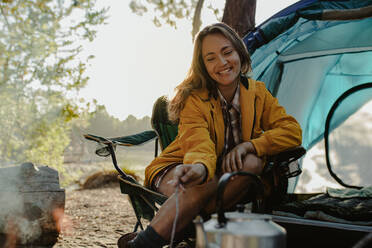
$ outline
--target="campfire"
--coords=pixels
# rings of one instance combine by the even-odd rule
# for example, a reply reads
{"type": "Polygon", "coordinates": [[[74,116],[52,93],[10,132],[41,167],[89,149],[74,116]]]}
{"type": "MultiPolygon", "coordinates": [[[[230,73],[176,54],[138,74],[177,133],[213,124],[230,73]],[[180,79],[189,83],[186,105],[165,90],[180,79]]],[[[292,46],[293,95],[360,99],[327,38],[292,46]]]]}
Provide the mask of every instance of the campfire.
{"type": "Polygon", "coordinates": [[[25,163],[20,166],[16,166],[0,168],[0,247],[10,248],[22,246],[26,247],[32,245],[50,247],[56,243],[61,227],[65,203],[65,191],[59,187],[59,179],[57,171],[47,166],[36,167],[31,163],[25,163]]]}

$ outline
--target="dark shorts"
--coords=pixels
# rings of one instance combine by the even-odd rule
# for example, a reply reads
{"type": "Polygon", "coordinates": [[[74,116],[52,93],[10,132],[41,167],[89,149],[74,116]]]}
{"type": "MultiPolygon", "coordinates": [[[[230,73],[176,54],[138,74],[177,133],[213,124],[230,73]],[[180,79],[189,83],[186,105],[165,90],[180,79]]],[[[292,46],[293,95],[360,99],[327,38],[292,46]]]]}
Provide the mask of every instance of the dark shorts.
{"type": "Polygon", "coordinates": [[[151,187],[152,190],[159,192],[158,190],[161,182],[164,177],[169,171],[181,163],[173,163],[175,164],[171,164],[162,169],[161,171],[156,174],[152,182],[151,187]]]}

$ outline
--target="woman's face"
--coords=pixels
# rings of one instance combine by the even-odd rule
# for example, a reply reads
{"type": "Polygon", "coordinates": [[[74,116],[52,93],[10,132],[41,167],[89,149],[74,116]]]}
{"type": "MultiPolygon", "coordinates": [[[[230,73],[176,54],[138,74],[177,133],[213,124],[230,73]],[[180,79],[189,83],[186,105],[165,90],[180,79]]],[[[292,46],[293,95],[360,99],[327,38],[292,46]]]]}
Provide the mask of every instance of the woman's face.
{"type": "Polygon", "coordinates": [[[241,63],[239,55],[230,41],[224,36],[221,34],[217,33],[215,34],[210,34],[205,37],[202,42],[202,54],[204,63],[208,73],[212,79],[213,79],[218,83],[217,87],[221,89],[225,87],[234,86],[240,73],[241,67],[241,63]]]}

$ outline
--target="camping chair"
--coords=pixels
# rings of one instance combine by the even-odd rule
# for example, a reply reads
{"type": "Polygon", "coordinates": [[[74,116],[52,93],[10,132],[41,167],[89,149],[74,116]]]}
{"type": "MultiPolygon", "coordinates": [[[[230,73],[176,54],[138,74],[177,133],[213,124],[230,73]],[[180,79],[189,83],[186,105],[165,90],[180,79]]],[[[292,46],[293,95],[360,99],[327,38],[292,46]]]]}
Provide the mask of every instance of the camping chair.
{"type": "MultiPolygon", "coordinates": [[[[151,123],[154,130],[147,131],[137,134],[128,136],[113,138],[105,138],[98,136],[89,134],[83,135],[86,139],[98,142],[102,146],[96,150],[96,154],[100,156],[111,156],[115,168],[118,172],[121,192],[128,195],[136,216],[137,222],[134,228],[135,233],[139,226],[143,231],[142,218],[151,221],[160,204],[161,205],[166,201],[167,197],[150,189],[143,186],[131,176],[126,174],[118,165],[115,154],[115,150],[116,146],[130,146],[139,145],[149,141],[155,139],[155,157],[158,155],[159,143],[162,150],[166,148],[175,138],[178,130],[176,125],[171,123],[168,118],[167,111],[168,99],[163,96],[158,98],[154,105],[151,119],[151,123]]],[[[275,184],[274,191],[278,188],[279,192],[273,194],[286,194],[289,177],[297,176],[302,172],[298,166],[297,160],[305,154],[305,149],[300,146],[283,152],[274,156],[268,157],[266,169],[264,173],[271,176],[267,178],[275,184]],[[277,173],[272,173],[274,171],[277,173]]],[[[267,200],[268,204],[265,204],[265,209],[259,212],[269,212],[271,203],[277,201],[276,196],[267,200]]]]}

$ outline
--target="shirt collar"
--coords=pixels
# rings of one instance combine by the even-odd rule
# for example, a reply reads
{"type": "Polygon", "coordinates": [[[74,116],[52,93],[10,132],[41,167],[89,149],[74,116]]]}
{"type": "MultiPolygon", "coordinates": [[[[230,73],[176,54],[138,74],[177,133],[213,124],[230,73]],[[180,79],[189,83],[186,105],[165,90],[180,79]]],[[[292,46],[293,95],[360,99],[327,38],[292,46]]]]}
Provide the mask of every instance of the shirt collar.
{"type": "Polygon", "coordinates": [[[238,82],[238,84],[234,94],[233,101],[232,99],[231,104],[228,104],[228,103],[219,90],[220,89],[217,89],[219,98],[223,107],[226,107],[230,105],[237,111],[240,113],[240,86],[238,82]]]}

